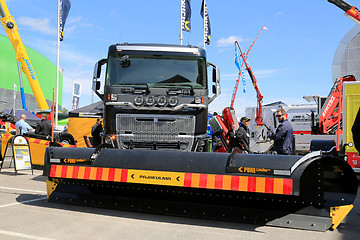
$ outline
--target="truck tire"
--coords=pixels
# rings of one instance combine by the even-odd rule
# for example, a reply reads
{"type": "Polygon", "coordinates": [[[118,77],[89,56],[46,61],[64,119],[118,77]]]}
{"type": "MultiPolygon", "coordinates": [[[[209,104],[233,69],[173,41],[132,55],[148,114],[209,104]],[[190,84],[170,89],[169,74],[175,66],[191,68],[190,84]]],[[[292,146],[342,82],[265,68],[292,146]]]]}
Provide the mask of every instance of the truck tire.
{"type": "Polygon", "coordinates": [[[72,135],[71,135],[67,133],[62,133],[59,137],[58,142],[65,144],[74,145],[76,145],[76,142],[72,135]]]}

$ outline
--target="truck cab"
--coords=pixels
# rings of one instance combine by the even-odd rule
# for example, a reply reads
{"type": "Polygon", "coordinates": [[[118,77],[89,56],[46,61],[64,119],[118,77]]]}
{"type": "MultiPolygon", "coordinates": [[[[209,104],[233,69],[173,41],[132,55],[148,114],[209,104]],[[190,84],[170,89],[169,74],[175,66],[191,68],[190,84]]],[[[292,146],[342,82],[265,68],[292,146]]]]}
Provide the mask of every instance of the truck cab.
{"type": "Polygon", "coordinates": [[[143,149],[189,151],[205,151],[207,147],[207,133],[208,106],[220,92],[220,76],[218,68],[214,65],[206,61],[206,53],[204,49],[189,46],[152,44],[118,44],[109,46],[108,58],[101,60],[95,65],[93,83],[93,89],[104,103],[104,143],[110,143],[114,148],[125,149],[143,149]],[[212,74],[213,85],[212,90],[213,94],[209,98],[207,69],[210,65],[213,69],[212,74]],[[101,75],[102,65],[105,65],[106,72],[104,78],[103,92],[99,92],[101,85],[99,79],[101,75]]]}

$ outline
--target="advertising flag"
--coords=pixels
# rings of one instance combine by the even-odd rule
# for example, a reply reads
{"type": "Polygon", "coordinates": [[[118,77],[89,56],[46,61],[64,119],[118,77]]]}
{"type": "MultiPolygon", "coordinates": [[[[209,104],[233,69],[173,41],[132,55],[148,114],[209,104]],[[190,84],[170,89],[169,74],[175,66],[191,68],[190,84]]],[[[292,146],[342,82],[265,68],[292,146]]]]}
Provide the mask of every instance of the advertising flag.
{"type": "Polygon", "coordinates": [[[204,41],[208,46],[210,43],[210,39],[211,33],[209,17],[208,10],[206,5],[205,0],[203,0],[202,3],[201,9],[200,13],[202,18],[204,19],[204,41]]]}
{"type": "Polygon", "coordinates": [[[242,66],[242,62],[239,55],[236,46],[235,48],[235,64],[239,71],[239,75],[241,75],[241,79],[243,84],[243,92],[246,93],[246,83],[244,75],[244,70],[242,66]]]}
{"type": "Polygon", "coordinates": [[[81,84],[79,82],[75,81],[73,82],[73,86],[72,103],[72,110],[78,109],[79,107],[79,103],[81,92],[81,84]]]}
{"type": "Polygon", "coordinates": [[[71,3],[70,0],[60,0],[60,7],[59,5],[60,10],[60,14],[59,19],[60,23],[59,33],[60,37],[60,41],[63,41],[63,33],[66,20],[71,7],[71,3]]]}
{"type": "Polygon", "coordinates": [[[235,48],[235,64],[239,71],[241,71],[240,61],[237,50],[236,45],[235,48]]]}
{"type": "Polygon", "coordinates": [[[182,30],[185,31],[190,32],[191,30],[191,9],[190,4],[191,0],[181,0],[181,22],[182,30]]]}

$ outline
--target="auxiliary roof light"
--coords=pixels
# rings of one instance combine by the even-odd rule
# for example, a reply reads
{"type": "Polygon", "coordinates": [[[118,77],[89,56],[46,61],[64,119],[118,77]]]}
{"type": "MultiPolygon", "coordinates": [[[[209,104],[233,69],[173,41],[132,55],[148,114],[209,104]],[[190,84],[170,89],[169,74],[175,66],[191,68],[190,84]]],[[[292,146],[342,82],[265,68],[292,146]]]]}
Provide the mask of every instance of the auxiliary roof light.
{"type": "Polygon", "coordinates": [[[170,97],[169,101],[169,105],[172,107],[176,106],[178,103],[178,99],[175,97],[170,97]]]}
{"type": "Polygon", "coordinates": [[[165,96],[160,96],[159,98],[158,96],[157,103],[160,107],[161,107],[165,106],[167,102],[167,100],[165,96]]]}
{"type": "Polygon", "coordinates": [[[147,97],[145,101],[146,105],[151,106],[155,103],[155,100],[153,96],[148,96],[150,97],[147,97]]]}
{"type": "Polygon", "coordinates": [[[136,96],[134,100],[134,104],[137,106],[139,106],[143,104],[144,102],[144,97],[142,96],[136,96]]]}

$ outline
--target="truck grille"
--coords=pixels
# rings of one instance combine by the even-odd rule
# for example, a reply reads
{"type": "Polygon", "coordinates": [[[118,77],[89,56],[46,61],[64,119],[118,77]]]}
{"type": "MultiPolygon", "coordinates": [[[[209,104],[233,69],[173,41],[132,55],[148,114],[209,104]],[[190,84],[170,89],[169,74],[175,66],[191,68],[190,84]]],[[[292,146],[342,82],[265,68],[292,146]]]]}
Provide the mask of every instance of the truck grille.
{"type": "Polygon", "coordinates": [[[140,149],[153,149],[170,150],[191,151],[194,140],[195,124],[195,116],[160,115],[130,114],[116,114],[116,124],[117,140],[120,148],[127,149],[137,148],[140,149]]]}

